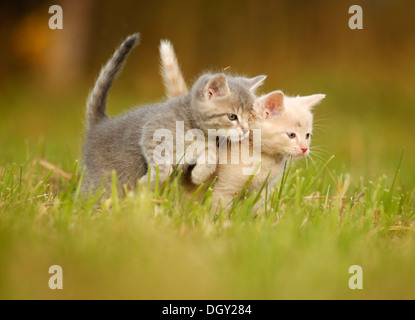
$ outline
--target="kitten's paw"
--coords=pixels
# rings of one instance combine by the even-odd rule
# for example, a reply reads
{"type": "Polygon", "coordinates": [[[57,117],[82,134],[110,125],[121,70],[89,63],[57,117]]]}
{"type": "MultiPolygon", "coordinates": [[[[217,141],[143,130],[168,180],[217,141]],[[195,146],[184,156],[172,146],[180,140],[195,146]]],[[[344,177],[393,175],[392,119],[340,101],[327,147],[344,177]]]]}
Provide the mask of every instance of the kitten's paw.
{"type": "Polygon", "coordinates": [[[145,175],[139,179],[139,183],[145,185],[149,184],[148,183],[148,174],[145,175]]]}
{"type": "Polygon", "coordinates": [[[216,165],[196,165],[193,169],[191,175],[191,179],[194,184],[199,185],[203,183],[209,179],[214,173],[216,170],[216,165]]]}
{"type": "MultiPolygon", "coordinates": [[[[149,185],[151,190],[155,190],[157,182],[157,178],[156,169],[155,169],[151,171],[150,182],[150,186],[149,183],[149,178],[148,174],[145,175],[139,179],[140,184],[147,186],[149,185]]],[[[158,185],[161,186],[169,177],[172,174],[173,170],[171,166],[161,166],[159,167],[158,180],[158,185]]]]}

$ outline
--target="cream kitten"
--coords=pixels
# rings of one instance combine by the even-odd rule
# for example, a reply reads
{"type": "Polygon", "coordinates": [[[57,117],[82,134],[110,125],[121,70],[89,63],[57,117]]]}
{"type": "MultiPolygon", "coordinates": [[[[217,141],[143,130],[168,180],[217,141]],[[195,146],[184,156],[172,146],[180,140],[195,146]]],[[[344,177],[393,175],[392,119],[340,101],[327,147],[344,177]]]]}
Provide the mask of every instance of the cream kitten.
{"type": "MultiPolygon", "coordinates": [[[[252,163],[244,164],[241,151],[239,151],[239,164],[231,164],[231,145],[226,148],[221,148],[220,152],[226,152],[223,158],[229,159],[226,164],[218,164],[216,173],[217,179],[212,193],[216,204],[221,203],[226,206],[237,195],[242,191],[250,177],[249,172],[253,174],[256,169],[258,170],[252,178],[246,192],[260,191],[268,176],[268,185],[272,185],[281,175],[285,164],[288,159],[298,159],[308,155],[311,140],[313,116],[311,112],[313,106],[319,103],[326,95],[318,94],[301,97],[287,97],[280,91],[274,91],[256,99],[249,125],[250,129],[261,129],[261,150],[260,155],[253,159],[252,163]]],[[[168,96],[174,96],[186,94],[187,90],[172,46],[168,41],[163,41],[160,47],[160,52],[162,64],[162,75],[168,96]]],[[[249,148],[252,154],[254,145],[252,133],[249,140],[249,148]]]]}
{"type": "MultiPolygon", "coordinates": [[[[216,202],[220,202],[225,206],[230,203],[232,199],[242,191],[250,176],[245,172],[254,172],[258,169],[247,188],[247,193],[257,191],[262,187],[268,176],[268,185],[272,185],[281,176],[286,161],[290,159],[299,159],[309,154],[309,148],[311,141],[313,116],[311,112],[313,106],[319,103],[326,96],[321,94],[299,97],[287,97],[280,91],[275,91],[255,99],[253,116],[250,122],[250,129],[261,129],[261,154],[249,164],[244,164],[241,158],[238,164],[219,164],[216,171],[217,179],[214,188],[214,197],[216,202]]],[[[253,138],[250,134],[250,150],[253,150],[253,138]]]]}

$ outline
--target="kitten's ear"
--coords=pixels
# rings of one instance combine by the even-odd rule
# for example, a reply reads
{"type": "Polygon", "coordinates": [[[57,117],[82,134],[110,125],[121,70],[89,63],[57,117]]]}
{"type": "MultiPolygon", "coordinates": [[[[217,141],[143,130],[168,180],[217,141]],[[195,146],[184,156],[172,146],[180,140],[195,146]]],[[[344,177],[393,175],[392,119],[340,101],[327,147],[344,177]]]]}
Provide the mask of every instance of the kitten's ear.
{"type": "Polygon", "coordinates": [[[266,119],[273,116],[280,114],[285,110],[284,101],[284,95],[282,91],[278,90],[270,93],[259,98],[257,100],[254,108],[256,112],[260,114],[266,119]]]}
{"type": "Polygon", "coordinates": [[[248,79],[248,84],[250,88],[250,91],[255,92],[255,91],[259,86],[263,85],[264,82],[267,77],[266,75],[261,75],[256,77],[248,79]]]}
{"type": "Polygon", "coordinates": [[[315,94],[313,95],[301,97],[302,102],[307,108],[311,110],[314,106],[321,102],[326,96],[325,94],[315,94]]]}
{"type": "Polygon", "coordinates": [[[223,74],[218,74],[220,75],[215,75],[211,77],[205,87],[204,94],[206,99],[211,100],[217,98],[223,97],[229,94],[230,91],[228,85],[226,76],[223,74]]]}

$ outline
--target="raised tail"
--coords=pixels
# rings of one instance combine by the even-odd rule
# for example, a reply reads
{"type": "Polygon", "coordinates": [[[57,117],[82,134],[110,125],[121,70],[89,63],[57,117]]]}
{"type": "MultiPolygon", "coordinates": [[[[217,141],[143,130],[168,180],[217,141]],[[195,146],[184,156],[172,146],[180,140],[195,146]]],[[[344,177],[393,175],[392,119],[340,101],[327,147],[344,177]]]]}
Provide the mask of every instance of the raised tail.
{"type": "Polygon", "coordinates": [[[160,70],[163,81],[166,91],[167,96],[171,98],[182,96],[188,93],[188,89],[185,82],[178,63],[172,44],[167,40],[162,40],[159,49],[161,61],[160,70]]]}
{"type": "Polygon", "coordinates": [[[93,89],[90,94],[87,103],[86,116],[89,126],[96,124],[108,117],[106,113],[106,101],[109,90],[116,76],[122,67],[125,60],[131,49],[137,45],[139,38],[139,34],[134,34],[127,37],[127,38],[115,52],[111,58],[101,70],[93,89]]]}

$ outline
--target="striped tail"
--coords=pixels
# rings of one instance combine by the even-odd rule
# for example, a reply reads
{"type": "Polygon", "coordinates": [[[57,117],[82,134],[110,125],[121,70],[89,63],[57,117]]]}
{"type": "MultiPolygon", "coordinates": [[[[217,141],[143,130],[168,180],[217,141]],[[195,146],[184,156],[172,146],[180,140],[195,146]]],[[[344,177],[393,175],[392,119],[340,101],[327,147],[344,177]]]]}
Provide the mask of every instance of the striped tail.
{"type": "Polygon", "coordinates": [[[122,67],[125,60],[131,49],[137,45],[139,38],[139,34],[133,34],[128,37],[115,52],[111,58],[101,70],[93,89],[89,96],[87,103],[86,116],[89,126],[94,125],[107,118],[106,109],[106,101],[109,90],[116,76],[122,67]]]}
{"type": "Polygon", "coordinates": [[[166,91],[167,96],[171,98],[182,96],[188,94],[188,89],[185,82],[178,63],[172,44],[167,40],[162,40],[160,44],[159,50],[160,54],[161,62],[160,70],[166,91]]]}

